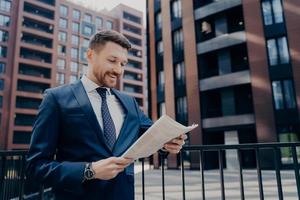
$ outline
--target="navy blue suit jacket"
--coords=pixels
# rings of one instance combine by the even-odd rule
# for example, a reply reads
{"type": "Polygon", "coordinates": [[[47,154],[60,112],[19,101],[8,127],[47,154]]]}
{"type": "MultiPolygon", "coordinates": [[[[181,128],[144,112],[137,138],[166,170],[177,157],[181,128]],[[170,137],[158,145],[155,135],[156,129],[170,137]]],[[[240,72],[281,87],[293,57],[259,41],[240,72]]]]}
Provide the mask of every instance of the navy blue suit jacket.
{"type": "Polygon", "coordinates": [[[53,188],[55,194],[57,199],[82,199],[115,200],[134,200],[134,177],[133,164],[128,167],[115,178],[107,181],[103,180],[93,180],[82,183],[85,163],[99,160],[114,156],[119,156],[127,150],[145,130],[152,125],[152,121],[142,113],[134,98],[122,93],[118,90],[112,89],[113,93],[121,103],[124,109],[126,114],[122,128],[113,149],[109,149],[105,142],[103,133],[97,119],[81,81],[78,81],[73,84],[68,85],[46,90],[44,98],[40,106],[36,121],[33,128],[33,132],[30,147],[27,158],[27,173],[36,180],[53,188]]]}

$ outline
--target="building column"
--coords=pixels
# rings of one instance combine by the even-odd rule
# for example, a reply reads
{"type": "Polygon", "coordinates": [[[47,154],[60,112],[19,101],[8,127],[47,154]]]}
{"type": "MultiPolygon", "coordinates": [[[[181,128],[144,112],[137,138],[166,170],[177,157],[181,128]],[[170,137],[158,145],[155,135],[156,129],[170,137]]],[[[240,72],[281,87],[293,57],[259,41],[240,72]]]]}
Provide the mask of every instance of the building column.
{"type": "MultiPolygon", "coordinates": [[[[202,144],[202,137],[201,118],[200,101],[199,79],[198,75],[197,54],[196,47],[195,24],[193,4],[193,1],[189,0],[182,0],[182,23],[184,42],[184,60],[186,68],[185,67],[186,73],[186,89],[188,112],[188,121],[189,125],[196,123],[198,124],[198,127],[191,132],[190,137],[190,145],[197,145],[202,144]]],[[[191,152],[190,156],[191,168],[199,168],[200,166],[199,153],[191,152]]]]}
{"type": "Polygon", "coordinates": [[[249,66],[251,74],[251,83],[253,99],[253,104],[255,116],[256,130],[257,138],[257,142],[261,143],[264,142],[273,142],[277,141],[277,136],[275,127],[275,123],[273,106],[271,85],[269,75],[269,67],[267,62],[268,58],[266,52],[266,44],[263,27],[263,21],[261,13],[261,8],[260,1],[247,0],[243,0],[243,9],[245,24],[245,29],[247,41],[248,54],[249,58],[249,66]]]}

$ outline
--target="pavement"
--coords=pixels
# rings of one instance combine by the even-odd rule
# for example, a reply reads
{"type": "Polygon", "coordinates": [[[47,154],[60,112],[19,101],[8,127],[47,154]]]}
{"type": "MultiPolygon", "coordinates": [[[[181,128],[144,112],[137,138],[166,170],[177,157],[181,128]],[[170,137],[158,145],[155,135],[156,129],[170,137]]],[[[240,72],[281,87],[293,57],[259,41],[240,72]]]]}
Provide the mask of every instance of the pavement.
{"type": "MultiPolygon", "coordinates": [[[[150,165],[145,165],[145,200],[162,200],[161,170],[151,169],[150,165]]],[[[165,170],[165,200],[181,200],[183,199],[181,175],[181,170],[165,170]]],[[[197,170],[186,170],[185,171],[185,200],[198,200],[202,199],[201,173],[197,170]]],[[[205,183],[205,199],[210,200],[220,200],[221,198],[220,181],[219,170],[206,170],[204,175],[205,183]]],[[[224,170],[225,198],[231,200],[237,200],[241,199],[239,177],[239,172],[235,170],[224,170]]],[[[258,178],[256,170],[243,170],[244,187],[245,199],[249,199],[253,200],[260,199],[259,192],[258,178]]],[[[281,170],[281,178],[283,194],[283,198],[286,200],[297,200],[298,198],[295,176],[294,171],[290,170],[281,170]]],[[[279,199],[275,171],[269,170],[263,170],[262,175],[264,199],[274,200],[279,199]]],[[[142,180],[141,165],[137,164],[135,168],[135,190],[136,200],[142,200],[142,180]]]]}

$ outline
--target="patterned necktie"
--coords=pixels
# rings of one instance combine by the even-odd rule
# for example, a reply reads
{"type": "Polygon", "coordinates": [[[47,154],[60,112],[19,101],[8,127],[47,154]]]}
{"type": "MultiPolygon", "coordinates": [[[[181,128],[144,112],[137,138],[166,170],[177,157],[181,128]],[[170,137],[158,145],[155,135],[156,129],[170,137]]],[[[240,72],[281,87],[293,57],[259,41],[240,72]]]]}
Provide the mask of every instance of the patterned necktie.
{"type": "Polygon", "coordinates": [[[106,99],[107,88],[97,88],[96,90],[101,97],[102,101],[101,108],[102,117],[103,121],[103,129],[106,142],[110,149],[112,150],[113,147],[116,140],[116,131],[115,126],[109,111],[106,99]]]}

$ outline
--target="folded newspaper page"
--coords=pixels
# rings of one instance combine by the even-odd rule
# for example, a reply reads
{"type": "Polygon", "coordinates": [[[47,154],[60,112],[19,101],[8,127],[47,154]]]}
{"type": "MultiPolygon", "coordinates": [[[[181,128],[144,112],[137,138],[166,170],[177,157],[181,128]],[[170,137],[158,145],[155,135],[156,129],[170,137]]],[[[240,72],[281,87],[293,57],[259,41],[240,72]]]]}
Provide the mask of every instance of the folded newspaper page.
{"type": "Polygon", "coordinates": [[[199,125],[195,124],[187,127],[177,122],[167,115],[163,115],[129,148],[122,156],[123,157],[135,159],[141,158],[148,157],[156,152],[163,147],[164,144],[173,139],[196,128],[199,125]]]}

